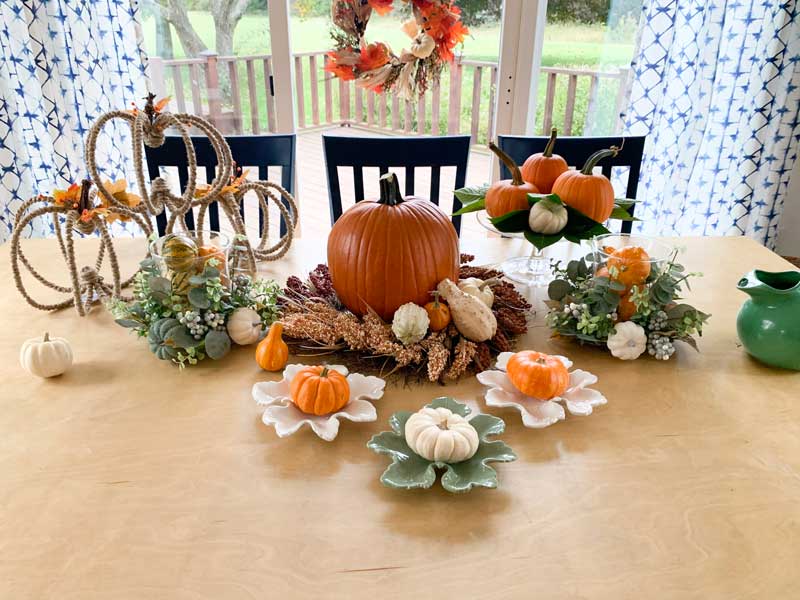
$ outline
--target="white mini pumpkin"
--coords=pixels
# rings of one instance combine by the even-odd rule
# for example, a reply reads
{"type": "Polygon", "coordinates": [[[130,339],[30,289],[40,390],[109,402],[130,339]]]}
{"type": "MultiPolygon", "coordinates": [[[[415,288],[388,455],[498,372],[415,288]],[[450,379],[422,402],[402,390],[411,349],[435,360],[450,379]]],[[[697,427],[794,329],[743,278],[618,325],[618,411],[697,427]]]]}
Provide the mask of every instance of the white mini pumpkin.
{"type": "Polygon", "coordinates": [[[262,321],[260,316],[254,309],[247,307],[240,307],[235,309],[228,319],[227,330],[230,337],[233,342],[240,345],[249,345],[258,341],[261,337],[263,332],[262,321]]]}
{"type": "Polygon", "coordinates": [[[463,417],[444,407],[435,408],[425,407],[410,416],[405,425],[405,438],[408,445],[416,454],[428,460],[446,463],[457,463],[471,458],[477,451],[480,441],[476,429],[463,417]]]}
{"type": "Polygon", "coordinates": [[[568,214],[564,205],[545,198],[537,202],[531,207],[528,220],[530,228],[533,232],[545,235],[550,235],[555,234],[563,230],[568,221],[568,214]]]}
{"type": "Polygon", "coordinates": [[[425,32],[420,32],[414,39],[411,45],[411,52],[415,57],[423,59],[429,57],[433,52],[436,46],[436,42],[434,38],[425,32]]]}
{"type": "Polygon", "coordinates": [[[647,336],[645,330],[639,325],[630,321],[616,323],[613,333],[609,335],[607,342],[607,346],[613,356],[622,360],[632,360],[636,359],[645,351],[647,344],[647,336]]]}
{"type": "Polygon", "coordinates": [[[20,361],[23,368],[33,375],[44,378],[53,377],[64,373],[71,365],[73,361],[73,355],[69,342],[62,338],[50,338],[47,332],[42,338],[32,338],[23,343],[20,353],[20,361]]]}
{"type": "Polygon", "coordinates": [[[413,344],[422,340],[427,333],[430,321],[429,317],[424,308],[413,303],[409,302],[399,307],[394,314],[392,324],[392,330],[396,337],[405,345],[413,344]]]}
{"type": "Polygon", "coordinates": [[[494,294],[488,282],[481,279],[472,277],[473,278],[466,278],[459,281],[458,288],[462,291],[481,300],[487,307],[491,308],[494,300],[494,294]]]}

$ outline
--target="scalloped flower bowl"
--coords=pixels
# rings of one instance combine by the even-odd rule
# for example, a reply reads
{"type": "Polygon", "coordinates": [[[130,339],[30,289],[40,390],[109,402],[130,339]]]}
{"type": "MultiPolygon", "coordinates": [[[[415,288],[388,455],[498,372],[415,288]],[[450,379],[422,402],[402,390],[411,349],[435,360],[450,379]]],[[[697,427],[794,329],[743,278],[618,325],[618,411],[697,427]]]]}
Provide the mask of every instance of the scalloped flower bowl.
{"type": "MultiPolygon", "coordinates": [[[[430,488],[436,480],[436,469],[445,470],[440,480],[444,489],[453,493],[464,493],[476,486],[494,488],[498,486],[497,473],[487,462],[509,462],[518,458],[509,446],[500,440],[488,441],[488,436],[502,434],[505,424],[501,419],[487,414],[477,414],[469,420],[479,435],[479,446],[474,456],[458,463],[446,463],[428,460],[415,453],[408,445],[405,439],[405,424],[413,413],[407,410],[393,414],[389,422],[393,430],[374,435],[366,446],[379,454],[386,454],[393,460],[380,479],[382,484],[390,488],[401,489],[430,488]]],[[[472,412],[469,407],[448,397],[440,397],[425,406],[432,408],[444,407],[466,418],[472,412]]]]}
{"type": "Polygon", "coordinates": [[[367,376],[357,373],[349,373],[348,369],[341,365],[326,365],[331,369],[336,370],[346,377],[350,387],[350,400],[340,411],[326,415],[312,415],[300,411],[292,401],[289,394],[291,382],[301,368],[307,365],[291,364],[284,369],[282,380],[275,382],[260,382],[253,385],[252,392],[253,399],[260,405],[266,407],[261,420],[266,425],[275,427],[276,434],[280,437],[287,437],[307,425],[321,438],[326,441],[332,441],[338,435],[340,418],[356,422],[374,422],[377,418],[377,412],[372,402],[379,399],[383,396],[386,383],[383,379],[373,376],[367,376]]]}
{"type": "MultiPolygon", "coordinates": [[[[514,353],[504,352],[498,355],[495,369],[481,372],[477,376],[478,381],[489,388],[485,395],[486,405],[493,407],[509,407],[517,409],[521,414],[523,425],[529,428],[544,428],[566,419],[565,407],[570,414],[584,416],[592,414],[594,407],[606,404],[607,400],[600,392],[588,387],[597,383],[598,379],[594,374],[578,369],[569,372],[569,386],[562,396],[546,400],[533,398],[522,393],[512,384],[505,371],[508,361],[514,353]]],[[[562,356],[557,356],[569,370],[572,366],[572,361],[562,356]]]]}

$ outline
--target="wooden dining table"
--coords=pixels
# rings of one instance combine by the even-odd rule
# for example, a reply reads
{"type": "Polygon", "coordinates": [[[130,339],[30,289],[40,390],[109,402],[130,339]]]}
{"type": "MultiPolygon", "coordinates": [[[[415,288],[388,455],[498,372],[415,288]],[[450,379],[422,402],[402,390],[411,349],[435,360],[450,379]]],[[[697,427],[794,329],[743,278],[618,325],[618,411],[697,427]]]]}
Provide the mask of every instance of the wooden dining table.
{"type": "MultiPolygon", "coordinates": [[[[585,417],[571,415],[547,429],[527,429],[514,409],[488,409],[474,373],[446,385],[389,380],[374,423],[343,422],[336,440],[326,443],[306,428],[285,439],[263,424],[250,390],[255,382],[279,379],[256,366],[253,347],[236,347],[226,358],[183,370],[153,357],[144,341],[118,325],[100,304],[82,319],[72,308],[49,314],[29,307],[15,289],[7,255],[0,265],[2,330],[0,349],[0,599],[77,599],[454,598],[610,598],[782,599],[800,597],[800,373],[769,368],[748,357],[737,339],[735,319],[744,297],[735,282],[749,269],[787,270],[788,262],[746,238],[683,238],[669,242],[685,247],[680,260],[691,271],[702,273],[684,297],[711,316],[696,351],[683,344],[670,361],[620,361],[601,350],[550,338],[540,288],[527,291],[534,302],[530,330],[515,346],[569,356],[577,367],[594,373],[608,402],[585,417]],[[495,463],[500,486],[454,496],[437,484],[426,490],[402,491],[385,487],[378,481],[389,460],[365,447],[371,436],[386,429],[395,410],[415,410],[439,396],[449,396],[502,418],[507,426],[500,437],[518,454],[515,463],[495,463]],[[45,333],[69,339],[76,362],[63,376],[39,380],[22,369],[18,356],[22,341],[45,333]]],[[[299,239],[283,259],[260,265],[261,274],[283,282],[289,274],[304,274],[326,258],[319,239],[299,239]]],[[[463,244],[484,265],[530,251],[522,240],[478,239],[463,244]]],[[[32,262],[61,282],[69,281],[54,240],[30,240],[23,245],[32,262]]],[[[116,240],[123,271],[132,272],[145,249],[142,238],[116,240]]],[[[552,256],[579,255],[580,247],[562,243],[550,250],[552,256]]],[[[88,261],[96,241],[78,241],[79,263],[88,261]]],[[[290,356],[290,362],[316,362],[323,359],[290,356]]]]}

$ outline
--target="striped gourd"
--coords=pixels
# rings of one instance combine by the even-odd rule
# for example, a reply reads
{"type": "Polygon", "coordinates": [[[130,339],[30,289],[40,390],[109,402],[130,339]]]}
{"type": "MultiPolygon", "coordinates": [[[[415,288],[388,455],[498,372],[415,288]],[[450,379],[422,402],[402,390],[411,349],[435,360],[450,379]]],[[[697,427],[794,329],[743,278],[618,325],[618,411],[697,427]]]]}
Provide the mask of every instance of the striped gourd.
{"type": "Polygon", "coordinates": [[[189,271],[194,265],[198,254],[198,250],[196,245],[192,239],[184,235],[178,234],[168,234],[162,243],[161,250],[162,257],[167,267],[171,270],[177,272],[189,271]]]}

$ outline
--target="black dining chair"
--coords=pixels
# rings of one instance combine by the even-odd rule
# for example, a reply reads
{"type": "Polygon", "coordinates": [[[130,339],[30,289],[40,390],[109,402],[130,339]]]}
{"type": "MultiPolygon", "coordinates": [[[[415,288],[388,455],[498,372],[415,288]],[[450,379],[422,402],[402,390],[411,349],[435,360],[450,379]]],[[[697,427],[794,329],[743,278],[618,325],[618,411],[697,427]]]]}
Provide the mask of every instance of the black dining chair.
{"type": "MultiPolygon", "coordinates": [[[[441,173],[441,167],[456,167],[455,189],[464,187],[470,146],[470,136],[413,137],[359,137],[322,135],[329,191],[331,223],[335,223],[342,213],[342,200],[337,167],[352,167],[354,176],[355,202],[364,199],[364,167],[378,167],[381,176],[391,168],[405,169],[405,195],[414,195],[415,171],[416,167],[431,167],[430,200],[438,205],[441,173]]],[[[460,231],[461,216],[452,216],[452,222],[458,234],[460,231]]],[[[453,212],[461,207],[460,201],[454,197],[453,212]]]]}
{"type": "MultiPolygon", "coordinates": [[[[274,135],[237,135],[225,137],[231,151],[233,160],[244,167],[257,166],[259,180],[268,180],[268,167],[281,166],[281,187],[294,194],[294,171],[296,148],[296,136],[292,134],[276,134],[274,135]]],[[[163,145],[157,148],[145,147],[149,176],[151,180],[160,175],[160,167],[177,167],[181,189],[185,188],[188,178],[188,163],[183,139],[179,136],[167,136],[163,145]]],[[[217,162],[217,156],[207,136],[192,136],[198,167],[206,167],[206,182],[210,184],[214,179],[217,162]]],[[[215,201],[208,206],[209,229],[219,231],[219,207],[215,201]]],[[[159,235],[164,235],[167,223],[167,215],[162,212],[156,219],[159,235]]],[[[194,228],[194,216],[190,211],[186,216],[187,227],[194,228]]],[[[287,225],[281,215],[280,228],[280,236],[285,235],[287,225]]],[[[259,230],[263,227],[264,215],[259,208],[259,230]]],[[[240,206],[240,213],[244,219],[244,202],[240,206]]]]}
{"type": "MultiPolygon", "coordinates": [[[[610,179],[613,167],[629,167],[629,172],[625,198],[635,199],[637,191],[646,136],[623,137],[615,137],[559,137],[556,142],[555,152],[564,158],[571,167],[581,168],[586,161],[594,152],[614,145],[623,147],[616,157],[604,158],[601,163],[602,173],[610,179]]],[[[498,137],[498,146],[509,155],[520,166],[530,154],[542,152],[549,141],[549,137],[529,137],[502,135],[498,137]]],[[[623,221],[621,233],[631,233],[632,221],[623,221]]],[[[510,174],[505,166],[501,164],[501,178],[510,178],[510,174]]],[[[635,205],[628,210],[633,214],[635,205]]]]}

